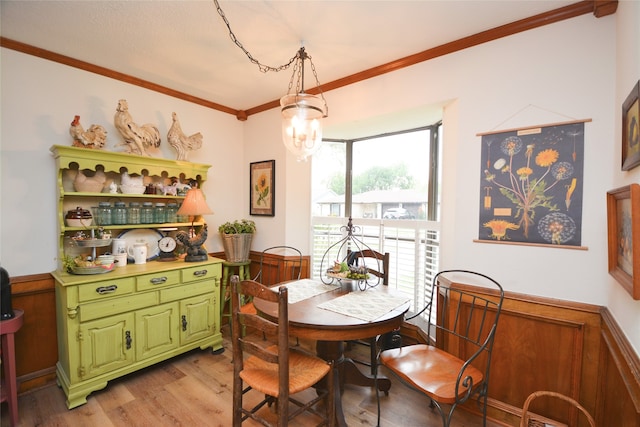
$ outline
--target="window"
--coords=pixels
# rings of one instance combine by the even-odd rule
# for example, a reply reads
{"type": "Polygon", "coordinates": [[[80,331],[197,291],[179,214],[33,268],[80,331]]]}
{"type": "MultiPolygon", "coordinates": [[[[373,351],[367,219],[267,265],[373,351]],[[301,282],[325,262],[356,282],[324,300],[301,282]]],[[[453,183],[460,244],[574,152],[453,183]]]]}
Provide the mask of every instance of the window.
{"type": "Polygon", "coordinates": [[[374,250],[391,253],[390,285],[410,297],[413,302],[413,311],[421,309],[428,298],[431,280],[438,270],[439,236],[439,201],[441,122],[430,126],[358,139],[325,141],[313,160],[312,179],[313,221],[313,277],[319,277],[321,260],[328,247],[344,237],[342,228],[350,217],[357,228],[358,238],[374,250]]]}

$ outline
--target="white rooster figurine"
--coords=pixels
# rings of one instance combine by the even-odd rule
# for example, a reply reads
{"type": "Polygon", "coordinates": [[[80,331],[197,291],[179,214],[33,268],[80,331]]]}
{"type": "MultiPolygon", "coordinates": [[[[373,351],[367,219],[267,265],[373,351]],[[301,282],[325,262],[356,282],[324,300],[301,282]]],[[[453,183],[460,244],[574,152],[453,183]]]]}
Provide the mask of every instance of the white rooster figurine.
{"type": "Polygon", "coordinates": [[[80,116],[75,114],[74,119],[71,123],[69,131],[73,139],[72,145],[76,147],[98,149],[102,149],[106,143],[107,132],[103,126],[94,124],[86,131],[84,129],[80,123],[80,116]]]}
{"type": "Polygon", "coordinates": [[[149,155],[146,150],[147,147],[159,147],[161,142],[160,134],[158,128],[151,124],[146,124],[139,126],[133,121],[132,117],[128,111],[128,104],[126,100],[120,99],[118,104],[114,118],[114,123],[116,128],[120,133],[124,139],[125,144],[118,144],[127,146],[131,152],[141,155],[149,155]]]}
{"type": "Polygon", "coordinates": [[[186,136],[182,130],[181,125],[175,112],[173,112],[172,115],[173,123],[167,134],[167,141],[177,152],[177,160],[187,160],[187,153],[192,150],[196,150],[201,148],[203,140],[203,135],[199,132],[190,136],[186,136]]]}

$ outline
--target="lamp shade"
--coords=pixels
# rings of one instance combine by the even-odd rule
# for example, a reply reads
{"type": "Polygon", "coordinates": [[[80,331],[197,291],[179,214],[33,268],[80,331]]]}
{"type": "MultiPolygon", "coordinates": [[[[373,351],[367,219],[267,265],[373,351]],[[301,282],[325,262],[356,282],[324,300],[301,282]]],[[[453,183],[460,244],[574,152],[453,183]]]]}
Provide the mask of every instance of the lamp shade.
{"type": "Polygon", "coordinates": [[[209,214],[213,214],[213,211],[209,207],[206,202],[202,190],[198,188],[191,188],[186,194],[186,196],[181,206],[177,212],[178,215],[193,216],[209,214]]]}

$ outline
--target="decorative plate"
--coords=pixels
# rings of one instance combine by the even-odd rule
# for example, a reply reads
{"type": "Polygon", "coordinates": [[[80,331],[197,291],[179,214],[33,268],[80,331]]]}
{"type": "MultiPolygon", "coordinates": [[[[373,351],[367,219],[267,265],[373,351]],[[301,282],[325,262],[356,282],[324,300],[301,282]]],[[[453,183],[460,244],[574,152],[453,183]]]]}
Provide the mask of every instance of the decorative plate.
{"type": "MultiPolygon", "coordinates": [[[[151,261],[155,259],[159,256],[159,252],[158,241],[165,235],[154,229],[133,229],[124,231],[117,237],[125,240],[125,246],[128,248],[136,243],[141,241],[147,244],[148,252],[148,256],[147,261],[151,261]]],[[[128,260],[132,263],[134,262],[133,257],[128,255],[128,260]]]]}

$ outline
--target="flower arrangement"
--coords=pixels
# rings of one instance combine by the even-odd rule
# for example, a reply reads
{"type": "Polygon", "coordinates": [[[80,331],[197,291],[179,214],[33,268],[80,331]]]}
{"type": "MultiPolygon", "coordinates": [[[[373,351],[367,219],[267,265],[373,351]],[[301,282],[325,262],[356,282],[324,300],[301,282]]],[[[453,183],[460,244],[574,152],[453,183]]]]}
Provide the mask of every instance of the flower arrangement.
{"type": "Polygon", "coordinates": [[[224,234],[252,234],[256,232],[256,226],[254,221],[250,220],[243,219],[241,220],[236,220],[232,222],[228,222],[221,224],[218,228],[219,233],[224,234]]]}

